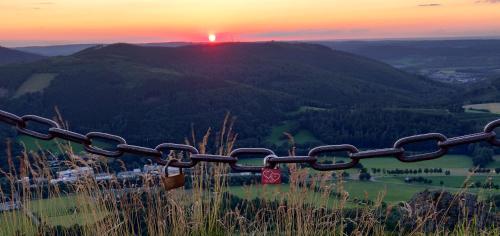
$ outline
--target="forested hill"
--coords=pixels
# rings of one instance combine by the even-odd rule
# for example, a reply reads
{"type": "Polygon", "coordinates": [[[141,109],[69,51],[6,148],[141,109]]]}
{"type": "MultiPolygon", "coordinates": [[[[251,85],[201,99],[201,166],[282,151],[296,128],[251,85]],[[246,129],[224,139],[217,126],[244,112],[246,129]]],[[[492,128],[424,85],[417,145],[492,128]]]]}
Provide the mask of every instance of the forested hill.
{"type": "Polygon", "coordinates": [[[395,69],[383,63],[347,53],[332,50],[328,47],[310,44],[266,43],[229,43],[216,45],[197,45],[171,48],[145,47],[122,44],[94,48],[85,50],[77,55],[78,58],[92,60],[98,59],[105,61],[127,58],[127,61],[153,67],[167,69],[173,72],[183,75],[203,77],[213,80],[224,81],[233,81],[273,91],[281,91],[327,104],[373,102],[394,103],[407,103],[411,104],[427,102],[422,95],[434,93],[434,89],[441,89],[440,85],[395,69]]]}
{"type": "Polygon", "coordinates": [[[376,61],[313,44],[270,43],[240,43],[193,45],[173,48],[161,47],[145,47],[123,44],[93,47],[71,56],[54,58],[29,64],[0,67],[0,107],[21,114],[32,113],[47,116],[53,115],[53,107],[57,105],[74,130],[83,132],[94,130],[117,133],[126,137],[137,144],[152,145],[166,141],[180,141],[187,135],[192,124],[200,132],[211,126],[220,125],[225,113],[229,111],[237,117],[236,129],[244,143],[253,145],[262,143],[273,125],[277,124],[289,114],[306,105],[326,109],[334,108],[419,106],[423,104],[443,103],[452,91],[441,84],[408,74],[376,61]]]}
{"type": "Polygon", "coordinates": [[[492,102],[496,102],[500,101],[500,77],[498,77],[476,84],[467,90],[467,91],[460,95],[462,100],[466,103],[475,103],[492,102]]]}
{"type": "Polygon", "coordinates": [[[45,57],[40,55],[24,52],[7,48],[3,47],[0,46],[0,65],[14,63],[18,63],[31,62],[43,59],[45,57]]]}

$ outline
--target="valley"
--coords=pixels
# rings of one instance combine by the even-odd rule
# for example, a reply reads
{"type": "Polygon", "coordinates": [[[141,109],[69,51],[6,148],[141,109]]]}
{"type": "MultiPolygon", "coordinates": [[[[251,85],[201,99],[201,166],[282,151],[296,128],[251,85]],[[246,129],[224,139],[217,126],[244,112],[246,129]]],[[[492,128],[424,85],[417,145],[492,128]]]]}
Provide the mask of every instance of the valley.
{"type": "Polygon", "coordinates": [[[335,49],[345,51],[364,56],[385,62],[395,67],[411,73],[418,74],[441,82],[450,83],[467,83],[483,81],[493,78],[500,77],[500,40],[490,39],[492,40],[457,40],[417,40],[357,41],[319,42],[335,49]]]}
{"type": "MultiPolygon", "coordinates": [[[[266,147],[283,156],[293,149],[297,155],[306,155],[312,147],[331,144],[353,144],[361,150],[391,147],[398,138],[423,133],[438,132],[450,137],[479,132],[486,123],[499,118],[499,80],[482,78],[470,85],[471,78],[464,79],[468,86],[456,85],[458,69],[430,68],[427,63],[440,64],[435,61],[418,64],[409,60],[415,68],[394,66],[394,62],[370,59],[359,55],[335,50],[316,44],[267,42],[263,43],[225,43],[214,45],[186,45],[175,47],[152,45],[146,47],[128,44],[117,44],[85,48],[77,53],[32,62],[0,66],[0,108],[20,115],[31,114],[54,118],[56,107],[72,131],[84,133],[94,131],[107,132],[122,136],[131,144],[152,147],[165,142],[198,143],[210,129],[205,148],[208,153],[217,152],[224,116],[235,122],[231,128],[238,137],[234,147],[266,147]],[[438,70],[454,79],[428,79],[418,69],[438,70]]],[[[332,190],[328,195],[286,182],[275,186],[259,184],[259,175],[229,176],[231,183],[224,192],[240,200],[256,200],[299,202],[317,207],[359,209],[380,202],[387,206],[396,206],[403,201],[408,201],[417,193],[427,190],[474,193],[482,200],[500,194],[500,150],[483,144],[459,146],[442,158],[418,163],[403,163],[393,158],[362,159],[361,165],[343,172],[321,172],[308,168],[299,169],[304,175],[304,183],[318,183],[322,177],[322,189],[332,190]],[[344,191],[349,197],[342,201],[338,196],[339,191],[344,191]],[[370,175],[370,179],[360,179],[361,173],[370,175]]],[[[80,225],[90,224],[109,215],[107,211],[88,211],[74,202],[81,196],[66,193],[56,198],[35,200],[29,209],[50,225],[70,227],[78,221],[80,225]]],[[[66,161],[66,151],[61,149],[62,140],[42,141],[25,136],[17,136],[6,127],[0,127],[1,136],[13,138],[13,152],[40,153],[66,161]]],[[[107,168],[115,173],[142,168],[150,162],[145,158],[127,155],[118,160],[106,159],[107,168]]],[[[0,223],[30,220],[17,211],[0,214],[0,223]]],[[[344,156],[325,155],[319,158],[324,164],[350,161],[344,156]]],[[[77,157],[89,157],[81,145],[71,144],[71,149],[77,157]]],[[[246,165],[262,165],[262,158],[241,158],[240,163],[246,165]]],[[[410,150],[417,153],[435,149],[435,144],[426,143],[410,150]]],[[[10,168],[5,153],[1,153],[0,169],[10,168]]],[[[94,146],[112,148],[110,143],[95,141],[94,146]]],[[[289,166],[282,165],[283,172],[289,177],[289,166]]],[[[16,230],[8,228],[1,232],[12,232],[16,230]]],[[[190,185],[185,191],[193,191],[190,185]]]]}

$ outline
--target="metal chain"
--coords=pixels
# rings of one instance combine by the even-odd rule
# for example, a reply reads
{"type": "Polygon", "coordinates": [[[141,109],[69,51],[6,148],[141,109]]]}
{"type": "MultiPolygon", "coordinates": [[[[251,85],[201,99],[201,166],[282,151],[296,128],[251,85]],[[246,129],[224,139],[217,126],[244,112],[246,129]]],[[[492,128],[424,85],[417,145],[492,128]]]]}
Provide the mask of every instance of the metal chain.
{"type": "Polygon", "coordinates": [[[402,138],[396,141],[392,148],[361,151],[353,145],[346,144],[321,146],[311,149],[307,156],[293,156],[279,157],[271,150],[263,148],[243,148],[235,149],[228,156],[220,155],[200,154],[196,148],[190,145],[170,143],[164,143],[152,148],[130,145],[122,137],[106,133],[92,132],[85,135],[63,129],[57,123],[52,120],[33,115],[26,115],[22,117],[0,110],[0,122],[16,128],[19,133],[43,140],[50,140],[57,138],[83,145],[87,152],[98,155],[117,158],[127,154],[139,155],[150,158],[156,163],[163,165],[167,164],[170,151],[178,151],[187,153],[190,161],[172,160],[169,166],[183,168],[190,168],[201,162],[228,163],[234,172],[260,172],[263,168],[275,166],[282,163],[293,163],[306,164],[315,170],[324,171],[341,170],[353,168],[363,159],[382,157],[394,157],[403,162],[417,162],[439,158],[447,154],[449,149],[457,146],[485,141],[494,146],[500,147],[500,142],[494,130],[500,126],[500,119],[494,121],[487,124],[482,132],[451,138],[439,133],[432,133],[416,135],[402,138]],[[347,152],[351,161],[347,163],[323,164],[318,161],[318,156],[325,153],[332,153],[335,152],[347,152]],[[405,151],[405,145],[421,143],[435,140],[437,151],[410,155],[405,151]],[[243,156],[260,156],[264,158],[264,166],[247,166],[238,164],[238,159],[243,156]],[[110,143],[116,143],[115,148],[106,149],[92,145],[97,139],[110,143]],[[45,133],[41,133],[28,127],[33,123],[49,127],[45,133]]]}

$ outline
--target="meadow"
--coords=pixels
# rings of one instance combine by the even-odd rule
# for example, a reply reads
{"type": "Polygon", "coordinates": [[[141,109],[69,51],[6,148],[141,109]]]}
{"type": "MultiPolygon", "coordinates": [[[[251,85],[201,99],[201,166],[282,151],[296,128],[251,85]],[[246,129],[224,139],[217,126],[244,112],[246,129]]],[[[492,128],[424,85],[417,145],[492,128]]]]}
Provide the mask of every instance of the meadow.
{"type": "Polygon", "coordinates": [[[484,103],[480,104],[472,104],[463,106],[466,112],[487,112],[496,114],[500,114],[500,103],[484,103]]]}
{"type": "Polygon", "coordinates": [[[57,76],[57,74],[49,73],[38,73],[30,76],[17,90],[14,95],[14,98],[17,98],[29,93],[41,92],[50,85],[51,81],[57,76]]]}

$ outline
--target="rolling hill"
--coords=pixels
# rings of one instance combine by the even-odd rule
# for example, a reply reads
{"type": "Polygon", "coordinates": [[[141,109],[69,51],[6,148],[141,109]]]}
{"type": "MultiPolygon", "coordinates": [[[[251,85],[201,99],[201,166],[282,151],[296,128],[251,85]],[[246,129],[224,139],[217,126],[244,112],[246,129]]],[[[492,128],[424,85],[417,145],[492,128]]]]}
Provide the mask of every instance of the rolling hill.
{"type": "Polygon", "coordinates": [[[126,44],[93,47],[67,57],[59,57],[24,65],[0,66],[0,89],[4,91],[0,105],[11,111],[22,114],[31,113],[48,116],[52,114],[52,107],[57,106],[76,131],[98,130],[120,134],[139,144],[152,145],[168,140],[180,140],[187,135],[192,123],[198,132],[220,125],[225,114],[229,111],[238,118],[237,129],[243,144],[257,144],[262,143],[274,124],[279,123],[292,112],[304,106],[331,108],[421,106],[428,104],[445,103],[447,96],[455,92],[439,83],[406,73],[380,62],[314,44],[269,42],[265,43],[234,43],[207,45],[191,45],[179,47],[144,47],[126,44]]]}
{"type": "Polygon", "coordinates": [[[66,45],[62,45],[40,46],[36,46],[18,47],[14,49],[28,53],[32,53],[49,57],[58,56],[68,56],[75,53],[88,48],[91,47],[98,45],[96,44],[70,44],[66,45]]]}
{"type": "Polygon", "coordinates": [[[16,50],[3,47],[0,47],[0,65],[10,64],[15,63],[21,63],[32,62],[46,58],[43,56],[31,53],[28,53],[16,50]]]}
{"type": "Polygon", "coordinates": [[[496,102],[500,102],[500,77],[481,82],[474,85],[469,88],[461,95],[461,99],[465,101],[465,103],[477,103],[496,102]]]}
{"type": "Polygon", "coordinates": [[[448,82],[456,82],[460,83],[477,81],[500,76],[500,40],[496,39],[480,39],[460,40],[397,40],[375,41],[355,41],[333,42],[317,42],[338,50],[349,52],[385,62],[395,67],[400,68],[411,73],[419,74],[439,81],[448,82]]]}

